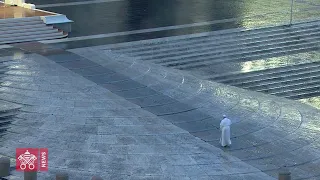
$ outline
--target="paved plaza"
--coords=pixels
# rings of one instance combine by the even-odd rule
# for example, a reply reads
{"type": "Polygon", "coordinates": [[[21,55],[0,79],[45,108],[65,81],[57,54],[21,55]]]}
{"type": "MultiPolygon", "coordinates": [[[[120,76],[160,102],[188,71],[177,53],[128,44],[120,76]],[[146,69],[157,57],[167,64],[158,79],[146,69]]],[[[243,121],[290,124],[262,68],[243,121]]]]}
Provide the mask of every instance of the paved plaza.
{"type": "Polygon", "coordinates": [[[320,16],[319,0],[296,0],[293,10],[295,23],[303,19],[303,23],[287,26],[290,2],[285,0],[273,1],[259,1],[234,0],[228,1],[194,0],[70,0],[29,0],[41,9],[63,14],[75,22],[69,38],[62,39],[4,45],[0,45],[0,157],[10,157],[12,165],[9,179],[22,180],[23,173],[15,171],[15,149],[28,147],[49,149],[49,172],[38,172],[38,180],[54,179],[57,172],[67,172],[71,180],[88,180],[95,175],[112,180],[122,179],[129,180],[141,179],[168,180],[276,180],[279,172],[285,169],[290,171],[293,180],[320,180],[320,97],[320,43],[320,21],[315,20],[320,16]],[[219,124],[224,114],[232,120],[231,133],[232,146],[227,148],[219,147],[220,133],[219,124]],[[314,103],[310,106],[300,101],[312,101],[307,98],[318,101],[318,107],[314,103]]]}
{"type": "MultiPolygon", "coordinates": [[[[16,44],[14,48],[2,49],[3,55],[1,59],[3,70],[1,93],[4,101],[12,103],[22,107],[1,138],[0,153],[15,158],[15,147],[49,147],[49,172],[39,174],[39,179],[51,179],[56,172],[67,171],[73,180],[89,179],[94,175],[99,175],[106,179],[256,179],[275,179],[280,168],[285,167],[289,168],[294,179],[317,179],[319,175],[319,111],[309,106],[293,101],[199,79],[184,72],[141,61],[109,50],[107,46],[77,49],[67,51],[39,43],[16,44]],[[233,122],[232,131],[232,147],[224,149],[219,147],[219,124],[222,114],[227,114],[233,122]]],[[[18,179],[22,174],[12,171],[12,179],[18,179]]]]}

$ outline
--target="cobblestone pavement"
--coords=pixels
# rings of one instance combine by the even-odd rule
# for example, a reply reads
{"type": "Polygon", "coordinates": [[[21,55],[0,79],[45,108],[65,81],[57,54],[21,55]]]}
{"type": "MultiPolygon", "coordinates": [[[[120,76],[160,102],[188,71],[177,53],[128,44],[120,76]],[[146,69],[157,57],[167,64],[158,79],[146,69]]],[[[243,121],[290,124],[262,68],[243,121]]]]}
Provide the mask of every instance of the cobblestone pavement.
{"type": "MultiPolygon", "coordinates": [[[[3,156],[15,157],[15,147],[49,147],[49,173],[39,173],[39,179],[51,179],[57,171],[68,171],[72,179],[80,180],[87,179],[94,175],[99,175],[106,179],[273,179],[281,167],[285,166],[291,170],[293,179],[319,179],[319,132],[320,128],[319,111],[308,106],[282,98],[262,94],[199,79],[184,72],[137,60],[105,50],[103,46],[66,51],[38,43],[15,44],[22,52],[11,55],[7,53],[0,58],[2,70],[0,91],[2,100],[21,106],[18,114],[5,126],[6,130],[2,134],[0,151],[3,156]],[[233,122],[232,133],[232,148],[220,149],[218,144],[219,134],[218,127],[222,114],[227,114],[233,122]]],[[[12,179],[21,177],[20,173],[12,171],[12,179]]]]}

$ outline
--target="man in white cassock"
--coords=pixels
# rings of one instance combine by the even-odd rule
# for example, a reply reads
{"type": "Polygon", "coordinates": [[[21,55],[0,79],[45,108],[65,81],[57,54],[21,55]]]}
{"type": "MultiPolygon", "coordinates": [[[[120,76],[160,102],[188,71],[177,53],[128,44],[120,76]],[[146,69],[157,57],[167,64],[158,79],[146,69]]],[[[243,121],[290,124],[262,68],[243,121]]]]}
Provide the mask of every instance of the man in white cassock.
{"type": "Polygon", "coordinates": [[[223,118],[220,124],[220,128],[221,134],[220,142],[221,146],[226,147],[226,146],[230,146],[231,145],[230,134],[230,125],[232,124],[231,120],[226,117],[226,115],[223,115],[223,118]]]}

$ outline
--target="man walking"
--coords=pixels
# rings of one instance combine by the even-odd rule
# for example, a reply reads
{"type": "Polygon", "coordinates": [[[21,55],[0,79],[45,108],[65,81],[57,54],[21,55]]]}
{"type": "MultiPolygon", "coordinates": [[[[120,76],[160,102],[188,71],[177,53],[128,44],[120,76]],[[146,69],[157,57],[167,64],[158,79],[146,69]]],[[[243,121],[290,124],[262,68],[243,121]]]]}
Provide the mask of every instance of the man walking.
{"type": "Polygon", "coordinates": [[[230,119],[227,118],[226,115],[223,115],[223,118],[220,124],[221,135],[220,142],[221,146],[226,147],[226,146],[230,146],[231,145],[230,134],[230,125],[232,124],[230,119]]]}

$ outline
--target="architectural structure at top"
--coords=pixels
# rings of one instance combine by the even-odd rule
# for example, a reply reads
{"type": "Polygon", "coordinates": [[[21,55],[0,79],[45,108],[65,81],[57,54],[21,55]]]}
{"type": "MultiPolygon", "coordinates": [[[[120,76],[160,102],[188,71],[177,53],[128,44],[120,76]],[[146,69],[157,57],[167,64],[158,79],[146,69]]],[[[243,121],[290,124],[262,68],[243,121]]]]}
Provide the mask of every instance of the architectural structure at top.
{"type": "Polygon", "coordinates": [[[41,10],[36,8],[36,5],[25,2],[25,0],[4,0],[4,2],[0,1],[0,28],[1,32],[0,37],[0,44],[8,44],[21,42],[34,41],[47,40],[67,37],[71,31],[71,25],[73,21],[68,19],[65,15],[47,11],[41,10]]]}

